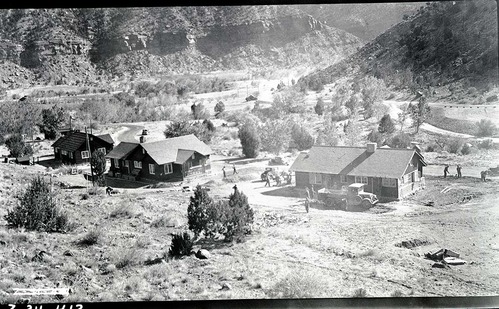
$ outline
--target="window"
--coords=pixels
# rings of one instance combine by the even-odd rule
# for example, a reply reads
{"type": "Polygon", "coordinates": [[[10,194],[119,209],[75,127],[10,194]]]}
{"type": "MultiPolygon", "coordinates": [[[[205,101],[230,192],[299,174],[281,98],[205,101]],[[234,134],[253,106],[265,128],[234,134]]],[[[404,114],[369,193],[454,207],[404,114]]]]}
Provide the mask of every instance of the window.
{"type": "Polygon", "coordinates": [[[89,151],[82,151],[81,154],[82,159],[88,159],[89,157],[89,151]]]}
{"type": "Polygon", "coordinates": [[[318,173],[310,173],[309,176],[309,180],[311,184],[322,184],[322,174],[318,173]]]}
{"type": "Polygon", "coordinates": [[[105,154],[106,154],[106,148],[102,147],[104,148],[98,148],[98,151],[100,151],[105,154]]]}
{"type": "Polygon", "coordinates": [[[155,165],[153,164],[149,164],[149,174],[153,174],[151,175],[155,174],[155,165]]]}
{"type": "Polygon", "coordinates": [[[368,177],[364,176],[355,176],[355,182],[358,183],[368,184],[368,177]]]}
{"type": "Polygon", "coordinates": [[[142,167],[142,162],[140,161],[134,161],[134,168],[136,168],[141,169],[142,167]]]}
{"type": "Polygon", "coordinates": [[[129,167],[129,161],[127,160],[124,161],[124,166],[127,167],[129,167]]]}
{"type": "Polygon", "coordinates": [[[69,158],[72,159],[73,159],[73,152],[69,152],[69,158]]]}
{"type": "Polygon", "coordinates": [[[388,178],[382,178],[382,186],[385,187],[396,187],[396,179],[388,178]]]}
{"type": "Polygon", "coordinates": [[[173,173],[173,168],[172,163],[168,163],[164,165],[164,172],[165,174],[169,174],[173,173]]]}
{"type": "Polygon", "coordinates": [[[347,179],[346,175],[340,175],[340,182],[343,183],[347,183],[347,179]]]}
{"type": "Polygon", "coordinates": [[[114,166],[118,168],[119,168],[119,159],[114,159],[114,166]]]}
{"type": "Polygon", "coordinates": [[[67,155],[67,151],[63,150],[61,152],[62,155],[67,155]]]}

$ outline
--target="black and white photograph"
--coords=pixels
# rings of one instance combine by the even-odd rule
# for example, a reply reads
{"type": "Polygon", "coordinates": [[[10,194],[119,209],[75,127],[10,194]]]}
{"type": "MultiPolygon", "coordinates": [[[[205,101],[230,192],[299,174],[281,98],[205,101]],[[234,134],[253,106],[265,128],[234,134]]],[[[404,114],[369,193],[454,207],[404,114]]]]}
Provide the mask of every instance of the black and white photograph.
{"type": "Polygon", "coordinates": [[[459,1],[342,3],[179,4],[87,7],[8,7],[0,10],[0,305],[19,306],[51,304],[100,304],[109,302],[144,305],[182,301],[250,300],[367,300],[393,300],[463,298],[449,307],[467,303],[465,299],[499,301],[499,259],[499,98],[498,19],[497,0],[465,0],[459,1]]]}

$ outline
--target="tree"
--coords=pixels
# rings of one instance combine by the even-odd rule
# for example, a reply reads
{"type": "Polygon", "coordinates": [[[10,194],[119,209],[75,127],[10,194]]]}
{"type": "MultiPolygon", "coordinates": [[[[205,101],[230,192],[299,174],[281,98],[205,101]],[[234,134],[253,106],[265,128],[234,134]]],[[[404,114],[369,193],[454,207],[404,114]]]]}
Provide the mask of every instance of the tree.
{"type": "Polygon", "coordinates": [[[335,146],[337,145],[339,141],[336,122],[332,121],[330,117],[327,117],[323,125],[323,129],[319,131],[318,138],[317,136],[316,144],[326,146],[335,146]]]}
{"type": "Polygon", "coordinates": [[[310,149],[314,144],[314,139],[310,133],[304,127],[297,124],[292,125],[291,134],[291,138],[294,144],[299,151],[310,149]]]}
{"type": "Polygon", "coordinates": [[[408,110],[409,108],[410,115],[413,121],[412,126],[416,128],[416,134],[417,132],[418,134],[420,126],[432,115],[430,114],[431,110],[426,100],[426,96],[423,95],[419,97],[418,104],[414,105],[413,104],[409,104],[408,110]]]}
{"type": "Polygon", "coordinates": [[[221,101],[220,101],[215,105],[214,110],[216,116],[225,111],[225,106],[223,102],[221,101]]]}
{"type": "Polygon", "coordinates": [[[196,238],[204,231],[205,236],[209,237],[213,235],[215,231],[213,231],[212,227],[214,225],[209,222],[212,221],[212,217],[214,202],[212,198],[208,195],[207,190],[198,185],[194,192],[194,196],[190,196],[190,202],[188,208],[188,224],[189,228],[195,235],[196,238]]]}
{"type": "Polygon", "coordinates": [[[381,119],[378,126],[378,132],[381,133],[392,133],[395,131],[395,127],[393,122],[389,114],[385,114],[381,119]]]}
{"type": "Polygon", "coordinates": [[[320,116],[322,116],[324,112],[325,107],[324,102],[322,99],[323,98],[319,98],[314,108],[315,112],[320,116]]]}
{"type": "Polygon", "coordinates": [[[225,207],[221,217],[222,225],[222,231],[219,232],[224,235],[226,241],[232,241],[234,236],[238,235],[239,236],[249,233],[251,230],[251,225],[254,219],[254,213],[248,202],[247,196],[236,188],[233,193],[229,196],[228,207],[225,207]]]}
{"type": "Polygon", "coordinates": [[[104,182],[104,178],[103,175],[106,169],[106,160],[105,153],[101,151],[98,150],[93,152],[91,158],[90,162],[94,175],[96,175],[98,179],[98,183],[102,186],[104,182]]]}
{"type": "Polygon", "coordinates": [[[271,113],[271,117],[277,119],[281,118],[287,114],[296,113],[300,114],[306,112],[305,98],[304,94],[297,91],[293,88],[289,88],[281,93],[274,95],[273,101],[272,105],[270,109],[271,113]]]}
{"type": "Polygon", "coordinates": [[[382,146],[385,140],[385,138],[383,134],[378,131],[374,129],[368,134],[367,139],[371,142],[376,143],[378,147],[382,146]]]}
{"type": "Polygon", "coordinates": [[[355,146],[359,143],[361,139],[361,135],[360,135],[362,131],[360,126],[357,121],[351,120],[350,120],[345,124],[344,128],[345,138],[345,144],[349,146],[355,146]]]}
{"type": "Polygon", "coordinates": [[[214,127],[212,121],[205,121],[201,122],[199,121],[191,123],[191,122],[183,120],[184,121],[174,121],[167,125],[164,134],[166,138],[170,138],[193,134],[199,139],[205,143],[209,143],[213,137],[214,127]]]}
{"type": "Polygon", "coordinates": [[[5,218],[9,227],[14,228],[24,227],[28,230],[51,232],[66,232],[71,226],[65,213],[61,212],[57,206],[49,183],[43,178],[39,176],[32,180],[25,192],[19,198],[19,203],[12,211],[8,210],[5,218]]]}
{"type": "Polygon", "coordinates": [[[404,104],[405,105],[401,106],[401,111],[398,115],[397,121],[400,126],[400,130],[402,133],[405,123],[409,116],[408,110],[408,106],[404,104]]]}
{"type": "Polygon", "coordinates": [[[42,122],[38,125],[41,133],[43,133],[46,139],[52,140],[56,138],[57,132],[60,126],[64,120],[64,111],[62,108],[58,108],[55,104],[51,109],[42,109],[42,122]]]}
{"type": "Polygon", "coordinates": [[[408,134],[404,133],[399,133],[388,140],[388,146],[392,147],[393,148],[406,148],[410,146],[411,138],[408,134]]]}
{"type": "Polygon", "coordinates": [[[14,134],[5,141],[5,144],[9,150],[12,157],[20,157],[33,154],[33,150],[31,146],[26,144],[20,134],[14,134]]]}
{"type": "Polygon", "coordinates": [[[290,127],[287,121],[275,119],[276,120],[269,120],[262,125],[259,129],[259,134],[261,142],[261,148],[274,154],[279,155],[280,152],[284,151],[289,144],[290,138],[290,127]]]}
{"type": "Polygon", "coordinates": [[[383,80],[377,78],[372,76],[367,76],[362,83],[361,90],[363,105],[365,113],[365,119],[369,118],[373,115],[374,111],[374,104],[382,100],[386,93],[386,86],[383,80]]]}
{"type": "Polygon", "coordinates": [[[495,125],[491,120],[481,119],[477,124],[477,131],[476,135],[479,137],[493,136],[496,133],[497,129],[495,125]]]}
{"type": "Polygon", "coordinates": [[[241,126],[238,132],[238,136],[240,140],[242,147],[242,151],[245,156],[249,158],[254,158],[258,156],[261,142],[257,131],[256,126],[253,122],[249,121],[241,126]]]}

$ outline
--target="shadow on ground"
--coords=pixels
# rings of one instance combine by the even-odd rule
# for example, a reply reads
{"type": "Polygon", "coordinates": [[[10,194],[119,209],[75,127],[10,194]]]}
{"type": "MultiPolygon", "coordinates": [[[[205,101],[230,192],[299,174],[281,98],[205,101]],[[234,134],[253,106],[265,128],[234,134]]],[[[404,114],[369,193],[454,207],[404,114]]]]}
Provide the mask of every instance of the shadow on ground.
{"type": "Polygon", "coordinates": [[[276,187],[276,189],[269,191],[263,192],[260,194],[264,195],[273,196],[290,197],[295,198],[300,198],[304,197],[303,190],[296,189],[296,188],[292,186],[289,186],[285,187],[276,187]]]}

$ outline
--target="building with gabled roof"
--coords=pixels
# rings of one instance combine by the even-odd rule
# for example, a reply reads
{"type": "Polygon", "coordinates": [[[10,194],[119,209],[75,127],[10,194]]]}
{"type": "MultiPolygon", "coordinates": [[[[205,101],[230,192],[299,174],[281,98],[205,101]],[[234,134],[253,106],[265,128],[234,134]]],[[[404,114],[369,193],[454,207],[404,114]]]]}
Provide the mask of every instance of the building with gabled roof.
{"type": "Polygon", "coordinates": [[[317,188],[339,189],[353,183],[365,183],[365,191],[376,194],[379,198],[390,199],[400,199],[424,187],[425,183],[423,175],[423,168],[426,164],[422,155],[417,147],[409,149],[385,148],[377,148],[375,143],[368,143],[366,147],[320,146],[314,146],[306,153],[300,153],[290,168],[296,174],[296,186],[301,187],[313,186],[317,188]]]}
{"type": "Polygon", "coordinates": [[[189,135],[166,139],[161,141],[134,143],[128,142],[123,142],[116,146],[107,156],[111,161],[111,166],[108,175],[111,176],[133,180],[138,180],[143,179],[157,181],[173,181],[182,180],[189,176],[205,173],[211,170],[210,157],[212,151],[210,147],[191,134],[189,135]]]}
{"type": "Polygon", "coordinates": [[[65,164],[79,164],[88,162],[93,152],[97,150],[104,152],[106,154],[110,152],[113,148],[114,142],[111,136],[108,134],[97,136],[89,133],[88,136],[90,148],[88,150],[86,139],[88,134],[78,131],[69,131],[66,135],[62,136],[51,145],[54,149],[55,160],[60,160],[65,164]]]}

